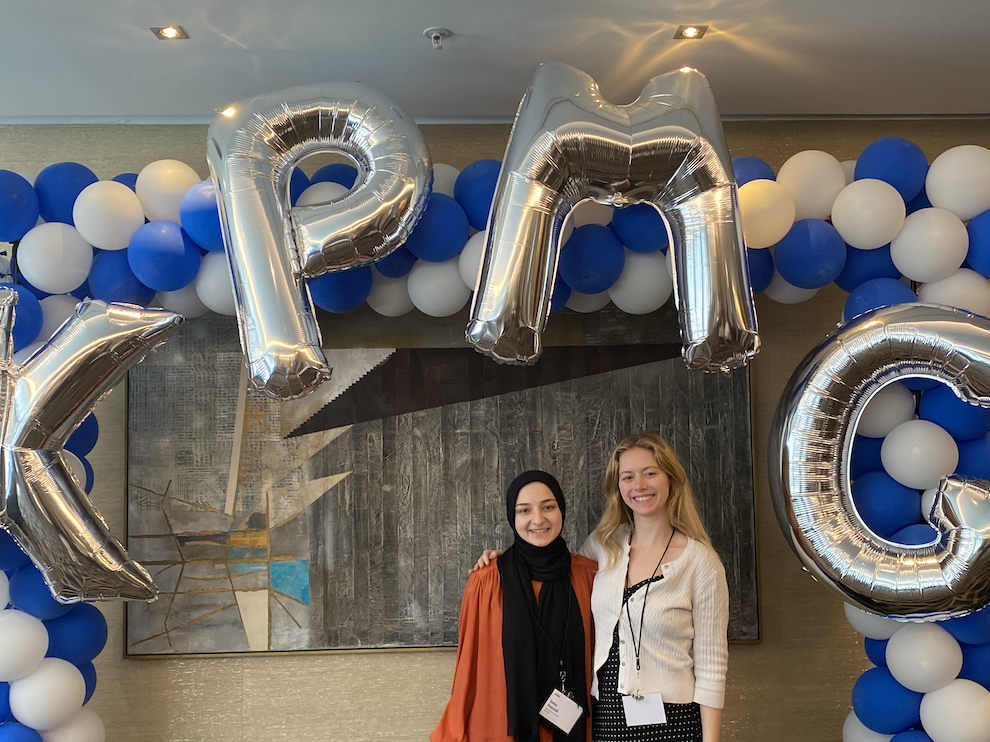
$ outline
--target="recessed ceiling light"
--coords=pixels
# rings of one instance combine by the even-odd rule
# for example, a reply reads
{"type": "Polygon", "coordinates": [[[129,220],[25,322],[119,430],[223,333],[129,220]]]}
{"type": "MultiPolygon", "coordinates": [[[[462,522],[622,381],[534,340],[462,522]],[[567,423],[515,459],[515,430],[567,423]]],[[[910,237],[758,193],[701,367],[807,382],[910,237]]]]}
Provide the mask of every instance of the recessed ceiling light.
{"type": "Polygon", "coordinates": [[[707,25],[690,24],[688,25],[682,25],[678,27],[673,37],[675,39],[698,39],[702,38],[708,29],[707,25]]]}
{"type": "Polygon", "coordinates": [[[151,27],[151,30],[156,37],[161,40],[166,40],[189,39],[188,35],[183,26],[173,25],[161,27],[151,27]]]}

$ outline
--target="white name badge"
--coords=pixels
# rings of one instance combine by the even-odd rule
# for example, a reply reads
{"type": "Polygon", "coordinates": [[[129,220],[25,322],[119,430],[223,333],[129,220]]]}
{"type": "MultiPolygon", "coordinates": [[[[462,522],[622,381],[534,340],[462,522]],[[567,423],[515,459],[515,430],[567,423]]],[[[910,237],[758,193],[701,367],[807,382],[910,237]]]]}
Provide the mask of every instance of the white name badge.
{"type": "Polygon", "coordinates": [[[568,735],[583,713],[581,706],[555,688],[540,711],[539,715],[568,735]]]}
{"type": "Polygon", "coordinates": [[[662,697],[660,693],[647,694],[639,699],[633,696],[626,695],[622,696],[626,722],[627,726],[636,726],[654,724],[666,724],[666,716],[662,697]]]}

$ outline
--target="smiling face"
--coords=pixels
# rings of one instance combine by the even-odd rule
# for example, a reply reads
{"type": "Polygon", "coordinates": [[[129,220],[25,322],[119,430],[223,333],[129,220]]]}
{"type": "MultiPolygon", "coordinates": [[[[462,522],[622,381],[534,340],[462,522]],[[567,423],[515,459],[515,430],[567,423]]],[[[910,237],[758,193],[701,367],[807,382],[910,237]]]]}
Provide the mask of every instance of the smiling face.
{"type": "Polygon", "coordinates": [[[549,545],[558,537],[562,529],[563,517],[553,492],[542,482],[531,482],[520,489],[515,506],[515,530],[524,541],[535,546],[542,547],[549,545]]]}
{"type": "Polygon", "coordinates": [[[636,517],[655,517],[661,515],[666,516],[666,508],[669,497],[670,481],[666,472],[659,466],[652,453],[644,448],[632,447],[621,454],[619,458],[618,485],[622,499],[636,517]]]}

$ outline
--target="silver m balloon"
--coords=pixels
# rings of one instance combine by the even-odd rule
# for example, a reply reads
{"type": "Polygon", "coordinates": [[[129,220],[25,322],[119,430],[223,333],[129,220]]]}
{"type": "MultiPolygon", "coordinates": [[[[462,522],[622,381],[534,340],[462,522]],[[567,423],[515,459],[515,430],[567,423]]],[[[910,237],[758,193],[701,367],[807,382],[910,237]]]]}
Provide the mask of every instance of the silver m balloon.
{"type": "Polygon", "coordinates": [[[41,571],[55,598],[64,603],[117,598],[151,600],[158,594],[150,575],[127,555],[61,457],[63,444],[76,427],[131,369],[178,328],[183,317],[169,311],[87,300],[78,305],[76,312],[21,368],[11,361],[11,331],[16,293],[0,290],[0,403],[2,410],[2,488],[0,492],[0,526],[8,531],[41,571]]]}
{"type": "Polygon", "coordinates": [[[415,123],[383,94],[357,83],[334,83],[294,88],[234,103],[215,117],[208,134],[208,163],[220,193],[221,224],[234,282],[240,337],[254,388],[276,399],[289,399],[309,393],[330,375],[309,295],[303,279],[375,262],[402,244],[415,225],[428,198],[433,173],[429,151],[415,123]],[[320,151],[338,154],[352,162],[360,173],[350,193],[328,204],[290,208],[289,183],[293,169],[303,158],[320,151]]]}
{"type": "Polygon", "coordinates": [[[846,600],[872,613],[919,620],[936,620],[973,611],[990,601],[990,482],[952,478],[943,480],[930,521],[941,534],[935,544],[915,547],[892,543],[872,533],[858,514],[851,496],[849,465],[853,438],[865,405],[882,387],[903,376],[936,379],[950,385],[961,399],[990,408],[990,320],[941,306],[910,304],[868,312],[837,330],[803,360],[783,392],[772,427],[769,451],[769,479],[777,521],[795,552],[812,575],[841,593],[846,600]]]}
{"type": "Polygon", "coordinates": [[[480,350],[503,362],[532,363],[538,358],[556,274],[561,231],[567,214],[581,201],[589,199],[617,206],[646,201],[658,209],[666,222],[674,252],[675,288],[685,360],[692,369],[728,369],[746,363],[758,350],[757,324],[745,255],[731,163],[714,100],[704,75],[690,68],[652,78],[636,102],[622,107],[604,101],[593,78],[575,68],[556,63],[541,65],[519,107],[495,191],[485,254],[466,336],[480,350]]]}

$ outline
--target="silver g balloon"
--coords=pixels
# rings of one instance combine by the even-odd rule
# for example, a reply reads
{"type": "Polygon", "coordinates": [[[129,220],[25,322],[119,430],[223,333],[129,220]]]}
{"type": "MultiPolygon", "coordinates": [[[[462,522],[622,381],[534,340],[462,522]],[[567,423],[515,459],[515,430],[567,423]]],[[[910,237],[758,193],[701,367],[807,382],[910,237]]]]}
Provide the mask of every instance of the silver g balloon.
{"type": "Polygon", "coordinates": [[[155,347],[165,341],[179,326],[183,318],[171,311],[86,300],[78,305],[76,312],[21,368],[11,361],[10,330],[13,318],[12,291],[0,291],[0,402],[2,406],[2,488],[0,492],[0,523],[40,569],[55,598],[64,603],[118,598],[149,601],[158,594],[152,579],[145,569],[129,558],[62,458],[62,447],[69,435],[104,397],[155,347]]]}
{"type": "Polygon", "coordinates": [[[561,231],[567,214],[581,201],[590,199],[619,207],[642,201],[651,203],[665,218],[674,252],[675,288],[685,360],[692,369],[726,369],[744,364],[758,349],[757,324],[745,255],[731,163],[714,100],[704,75],[688,68],[651,79],[636,102],[620,107],[603,100],[592,77],[572,67],[555,63],[541,65],[520,105],[505,154],[492,205],[485,255],[466,333],[470,343],[502,362],[533,363],[538,357],[556,275],[561,231]]]}
{"type": "Polygon", "coordinates": [[[383,94],[356,82],[295,87],[232,104],[216,116],[208,133],[208,160],[220,197],[222,231],[234,280],[239,330],[253,388],[276,399],[290,399],[309,393],[330,375],[310,297],[303,279],[371,263],[387,255],[404,242],[425,207],[433,175],[428,147],[414,122],[383,94]],[[293,169],[303,158],[319,151],[340,154],[353,162],[360,172],[353,190],[328,204],[290,208],[289,183],[293,169]]]}
{"type": "Polygon", "coordinates": [[[909,304],[872,311],[837,329],[803,360],[785,388],[772,425],[769,452],[769,479],[776,516],[786,539],[811,574],[866,611],[905,619],[936,620],[967,613],[986,605],[990,597],[990,483],[951,477],[942,481],[930,522],[941,534],[934,545],[904,546],[880,538],[866,526],[852,501],[849,468],[852,444],[864,407],[881,388],[901,377],[923,377],[948,383],[960,398],[990,408],[990,320],[953,309],[928,304],[909,304]]]}

